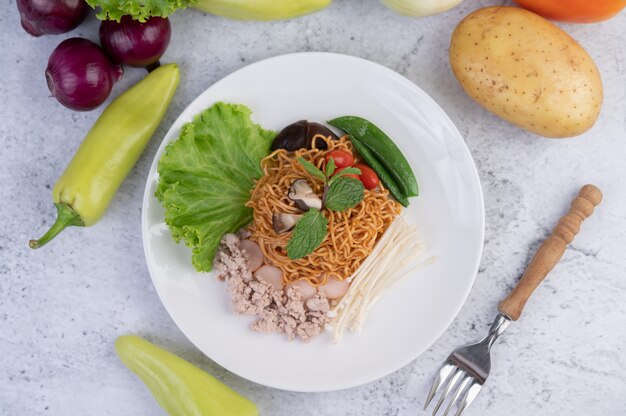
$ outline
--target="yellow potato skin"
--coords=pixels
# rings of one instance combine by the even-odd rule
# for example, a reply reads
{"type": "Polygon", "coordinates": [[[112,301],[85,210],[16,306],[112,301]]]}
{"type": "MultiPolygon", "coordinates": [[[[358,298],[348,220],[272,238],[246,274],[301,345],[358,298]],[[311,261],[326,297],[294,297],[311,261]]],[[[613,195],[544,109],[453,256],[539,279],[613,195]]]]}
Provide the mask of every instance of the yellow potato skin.
{"type": "Polygon", "coordinates": [[[457,26],[452,35],[449,53],[450,63],[454,74],[469,96],[491,112],[520,127],[541,136],[556,138],[572,137],[581,134],[593,126],[599,114],[603,96],[602,84],[599,72],[593,60],[581,46],[565,32],[541,17],[523,9],[511,7],[489,7],[475,11],[463,19],[457,26]]]}

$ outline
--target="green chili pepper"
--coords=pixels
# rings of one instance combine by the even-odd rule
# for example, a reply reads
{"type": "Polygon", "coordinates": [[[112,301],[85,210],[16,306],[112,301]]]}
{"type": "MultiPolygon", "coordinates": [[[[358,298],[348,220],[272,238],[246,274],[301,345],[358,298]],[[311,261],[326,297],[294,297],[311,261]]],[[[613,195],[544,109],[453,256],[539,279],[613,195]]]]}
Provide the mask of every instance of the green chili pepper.
{"type": "Polygon", "coordinates": [[[118,354],[124,364],[138,376],[148,387],[159,404],[172,416],[258,416],[258,410],[254,403],[237,393],[210,375],[177,356],[137,336],[127,335],[118,338],[115,345],[118,354]]]}
{"type": "Polygon", "coordinates": [[[95,224],[102,216],[120,185],[135,164],[161,121],[180,80],[178,65],[168,64],[155,69],[142,80],[115,99],[104,111],[88,133],[71,162],[53,188],[53,200],[58,212],[57,220],[45,235],[38,240],[30,240],[29,244],[30,248],[38,248],[46,244],[68,226],[89,226],[95,224]]]}

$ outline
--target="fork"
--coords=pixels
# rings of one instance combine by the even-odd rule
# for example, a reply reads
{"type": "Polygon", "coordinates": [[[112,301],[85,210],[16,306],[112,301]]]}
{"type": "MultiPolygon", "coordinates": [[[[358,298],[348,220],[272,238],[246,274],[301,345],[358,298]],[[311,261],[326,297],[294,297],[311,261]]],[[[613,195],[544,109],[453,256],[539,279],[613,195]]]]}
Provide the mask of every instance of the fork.
{"type": "Polygon", "coordinates": [[[459,348],[452,352],[440,369],[429,392],[424,407],[424,411],[438,392],[443,391],[431,415],[435,416],[445,401],[451,396],[443,416],[447,416],[450,410],[456,406],[455,416],[461,416],[478,395],[489,375],[491,364],[490,353],[491,347],[512,321],[518,320],[527,301],[533,292],[561,258],[568,244],[572,242],[578,232],[583,221],[591,215],[602,199],[602,192],[595,185],[584,185],[572,203],[568,212],[559,221],[548,238],[542,243],[516,286],[511,292],[498,306],[499,313],[496,317],[486,337],[479,341],[459,348]]]}

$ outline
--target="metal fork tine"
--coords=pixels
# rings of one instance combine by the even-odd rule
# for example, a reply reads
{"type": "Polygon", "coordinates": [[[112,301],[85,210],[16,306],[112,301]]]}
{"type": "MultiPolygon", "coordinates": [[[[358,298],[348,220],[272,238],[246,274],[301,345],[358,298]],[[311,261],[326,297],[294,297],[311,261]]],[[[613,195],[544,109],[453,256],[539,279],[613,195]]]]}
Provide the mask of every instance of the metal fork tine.
{"type": "Polygon", "coordinates": [[[456,404],[458,404],[458,400],[461,395],[461,394],[465,393],[467,387],[473,379],[471,375],[467,375],[462,381],[459,386],[454,395],[450,401],[445,411],[443,416],[447,416],[451,408],[456,404]]]}
{"type": "Polygon", "coordinates": [[[479,383],[474,379],[473,382],[467,390],[464,397],[459,406],[455,416],[461,416],[464,412],[471,404],[481,390],[483,385],[479,383]]]}
{"type": "Polygon", "coordinates": [[[426,401],[425,410],[435,395],[439,395],[441,390],[444,390],[435,406],[432,416],[436,416],[443,403],[450,399],[442,416],[453,414],[461,416],[474,400],[489,376],[491,364],[490,350],[496,340],[513,320],[500,312],[495,318],[486,337],[476,342],[464,345],[454,350],[442,366],[426,401]]]}
{"type": "Polygon", "coordinates": [[[449,394],[452,389],[457,383],[460,378],[464,375],[464,371],[460,369],[455,367],[453,374],[448,381],[444,390],[442,394],[433,411],[432,416],[435,416],[445,399],[449,394]]]}
{"type": "Polygon", "coordinates": [[[455,368],[454,366],[450,364],[445,363],[440,369],[435,380],[432,385],[425,403],[424,406],[425,411],[426,409],[433,398],[439,389],[452,373],[455,368]]]}

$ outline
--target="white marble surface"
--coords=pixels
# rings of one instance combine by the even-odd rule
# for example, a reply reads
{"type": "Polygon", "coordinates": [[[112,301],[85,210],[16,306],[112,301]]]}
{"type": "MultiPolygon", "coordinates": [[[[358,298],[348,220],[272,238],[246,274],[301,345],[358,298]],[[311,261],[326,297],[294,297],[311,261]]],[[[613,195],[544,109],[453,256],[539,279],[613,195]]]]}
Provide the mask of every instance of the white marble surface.
{"type": "MultiPolygon", "coordinates": [[[[601,71],[605,87],[605,101],[600,119],[590,132],[578,138],[561,141],[541,139],[516,129],[480,108],[465,95],[450,72],[446,54],[449,37],[456,22],[474,8],[499,2],[470,0],[448,13],[424,19],[399,17],[374,0],[338,0],[325,11],[296,20],[271,23],[242,23],[208,16],[190,10],[172,17],[173,39],[163,61],[178,61],[183,72],[181,86],[154,140],[120,190],[105,218],[93,228],[67,230],[55,243],[39,251],[29,251],[26,242],[52,223],[54,214],[49,191],[100,110],[77,114],[60,106],[48,96],[43,74],[49,53],[62,38],[78,35],[96,40],[97,22],[93,19],[68,35],[32,38],[20,29],[14,2],[3,0],[0,18],[1,59],[0,108],[0,310],[0,415],[163,415],[143,385],[116,358],[112,344],[119,334],[138,333],[194,362],[255,401],[264,415],[416,415],[421,407],[435,370],[454,346],[481,336],[487,330],[498,302],[514,284],[527,260],[583,183],[593,182],[602,188],[606,198],[547,281],[530,302],[523,320],[511,326],[494,352],[495,363],[490,380],[468,415],[626,415],[626,280],[623,273],[626,266],[626,194],[624,187],[626,144],[626,13],[598,25],[563,25],[593,56],[601,71]],[[161,137],[183,108],[208,86],[234,70],[259,59],[295,51],[331,51],[355,55],[384,64],[416,82],[446,110],[464,136],[475,159],[484,189],[487,225],[484,254],[475,286],[457,319],[433,347],[407,367],[376,382],[351,390],[321,394],[297,394],[269,389],[234,376],[200,354],[173,324],[153,290],[143,256],[140,229],[141,198],[146,174],[161,137]]],[[[143,75],[140,70],[129,70],[112,94],[118,94],[143,75]]]]}

